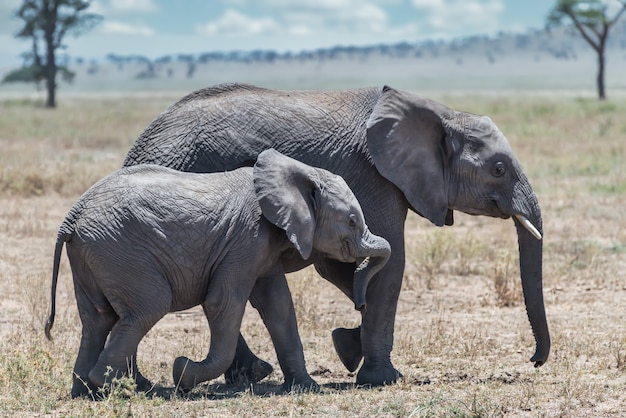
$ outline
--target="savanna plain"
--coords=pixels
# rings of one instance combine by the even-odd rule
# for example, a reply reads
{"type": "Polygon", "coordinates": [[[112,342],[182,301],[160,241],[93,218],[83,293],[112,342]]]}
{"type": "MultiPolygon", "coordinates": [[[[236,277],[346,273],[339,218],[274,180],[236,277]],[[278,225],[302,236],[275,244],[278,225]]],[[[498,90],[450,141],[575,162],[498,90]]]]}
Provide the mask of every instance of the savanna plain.
{"type": "Polygon", "coordinates": [[[201,385],[185,396],[176,395],[170,371],[177,354],[197,359],[205,357],[211,336],[200,308],[168,315],[151,330],[139,347],[139,368],[157,385],[152,393],[135,393],[128,379],[116,381],[109,396],[97,401],[70,398],[71,372],[79,344],[80,324],[75,304],[69,265],[63,255],[57,295],[57,313],[52,342],[45,339],[43,326],[49,311],[52,256],[57,229],[70,206],[94,182],[120,167],[129,146],[154,117],[180,96],[131,94],[100,97],[93,95],[61,95],[59,108],[51,112],[32,99],[6,98],[0,100],[0,391],[0,416],[58,416],[245,417],[268,416],[398,417],[555,417],[624,416],[626,403],[626,98],[603,101],[571,95],[429,95],[451,107],[490,116],[506,135],[524,167],[542,206],[544,225],[544,289],[547,313],[553,348],[547,364],[536,370],[529,361],[535,345],[524,307],[519,276],[516,234],[512,221],[457,214],[453,227],[437,228],[411,212],[406,223],[407,262],[396,321],[392,362],[405,375],[397,384],[380,388],[355,387],[355,375],[346,371],[335,354],[329,332],[337,326],[358,326],[361,318],[347,298],[310,268],[289,276],[309,372],[323,386],[320,393],[282,393],[282,377],[269,336],[255,310],[247,308],[242,330],[254,352],[274,365],[275,371],[259,384],[224,385],[223,378],[201,385]]]}

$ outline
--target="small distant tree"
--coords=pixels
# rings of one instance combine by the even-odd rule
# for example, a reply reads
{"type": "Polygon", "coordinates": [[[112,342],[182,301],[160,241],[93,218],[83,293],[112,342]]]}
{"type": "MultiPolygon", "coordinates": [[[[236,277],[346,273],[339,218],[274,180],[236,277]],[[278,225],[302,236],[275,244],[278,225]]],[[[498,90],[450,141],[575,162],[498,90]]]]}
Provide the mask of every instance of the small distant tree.
{"type": "Polygon", "coordinates": [[[597,91],[599,99],[603,101],[606,97],[605,88],[605,54],[606,42],[611,28],[619,19],[626,9],[626,1],[620,0],[605,1],[599,0],[558,0],[556,4],[550,12],[547,19],[548,23],[548,27],[559,25],[567,21],[572,22],[574,26],[586,41],[595,51],[597,55],[598,64],[597,79],[597,91]],[[619,7],[612,18],[607,15],[609,7],[611,2],[619,7]]]}
{"type": "Polygon", "coordinates": [[[74,75],[66,66],[57,66],[55,54],[57,50],[66,47],[61,43],[66,34],[71,33],[76,36],[90,29],[102,20],[102,16],[85,12],[90,5],[90,1],[86,0],[23,0],[22,4],[14,15],[25,23],[22,29],[16,34],[16,38],[32,39],[32,47],[30,51],[23,54],[24,62],[21,68],[11,72],[4,77],[3,82],[9,82],[22,81],[38,83],[45,81],[47,92],[46,106],[52,108],[56,107],[56,78],[59,73],[65,81],[71,81],[74,75]],[[39,48],[43,43],[43,51],[39,48]]]}

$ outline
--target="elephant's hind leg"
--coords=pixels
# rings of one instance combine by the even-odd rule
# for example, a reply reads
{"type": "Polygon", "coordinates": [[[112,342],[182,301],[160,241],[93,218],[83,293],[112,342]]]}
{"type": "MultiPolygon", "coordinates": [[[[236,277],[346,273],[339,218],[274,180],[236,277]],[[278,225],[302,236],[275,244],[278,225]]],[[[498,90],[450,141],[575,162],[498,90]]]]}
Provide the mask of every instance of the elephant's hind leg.
{"type": "Polygon", "coordinates": [[[241,332],[238,339],[234,360],[224,374],[226,384],[254,383],[259,382],[270,374],[273,370],[272,365],[256,356],[249,348],[241,332]]]}
{"type": "MultiPolygon", "coordinates": [[[[117,315],[112,311],[103,315],[91,316],[88,321],[83,320],[82,334],[78,356],[76,360],[73,372],[73,383],[71,393],[72,398],[84,396],[95,396],[94,390],[98,387],[89,379],[89,372],[97,362],[98,358],[104,347],[107,337],[117,320],[117,315]]],[[[83,314],[80,318],[83,319],[83,314]]]]}
{"type": "Polygon", "coordinates": [[[169,303],[153,303],[148,313],[144,310],[125,311],[121,313],[120,318],[111,331],[110,337],[96,364],[89,373],[89,378],[95,385],[102,387],[111,383],[113,379],[125,376],[130,376],[136,380],[139,390],[149,390],[152,384],[138,372],[136,358],[138,345],[143,337],[169,310],[169,303]]]}
{"type": "Polygon", "coordinates": [[[108,335],[118,319],[117,315],[102,295],[102,303],[94,305],[86,293],[88,293],[80,283],[76,283],[75,288],[78,310],[82,325],[82,333],[78,355],[74,366],[73,375],[73,383],[71,393],[72,398],[84,396],[94,397],[97,387],[91,381],[88,376],[90,371],[95,365],[104,347],[108,335]]]}

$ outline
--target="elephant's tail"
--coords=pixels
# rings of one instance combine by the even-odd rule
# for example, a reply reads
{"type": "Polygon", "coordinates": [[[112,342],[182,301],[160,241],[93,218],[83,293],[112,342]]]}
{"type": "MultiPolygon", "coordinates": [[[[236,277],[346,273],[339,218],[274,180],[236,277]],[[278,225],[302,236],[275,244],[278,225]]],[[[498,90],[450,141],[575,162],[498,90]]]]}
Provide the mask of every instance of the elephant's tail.
{"type": "Polygon", "coordinates": [[[70,236],[67,232],[67,220],[66,220],[59,231],[57,237],[54,254],[51,290],[51,307],[50,314],[45,325],[45,334],[48,340],[52,340],[50,331],[54,323],[56,304],[56,292],[60,262],[61,255],[64,243],[69,240],[70,236]]]}

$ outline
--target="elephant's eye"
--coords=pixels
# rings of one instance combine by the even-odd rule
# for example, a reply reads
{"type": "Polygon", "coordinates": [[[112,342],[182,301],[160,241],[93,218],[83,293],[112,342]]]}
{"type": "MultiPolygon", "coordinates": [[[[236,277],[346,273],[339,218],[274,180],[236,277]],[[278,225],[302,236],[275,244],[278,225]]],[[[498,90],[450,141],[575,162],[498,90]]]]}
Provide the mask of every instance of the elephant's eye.
{"type": "Polygon", "coordinates": [[[354,214],[350,214],[348,223],[349,227],[353,228],[356,227],[356,215],[354,214]]]}
{"type": "Polygon", "coordinates": [[[506,167],[503,162],[497,161],[493,166],[492,171],[492,175],[496,177],[500,177],[504,175],[506,171],[506,167]]]}

